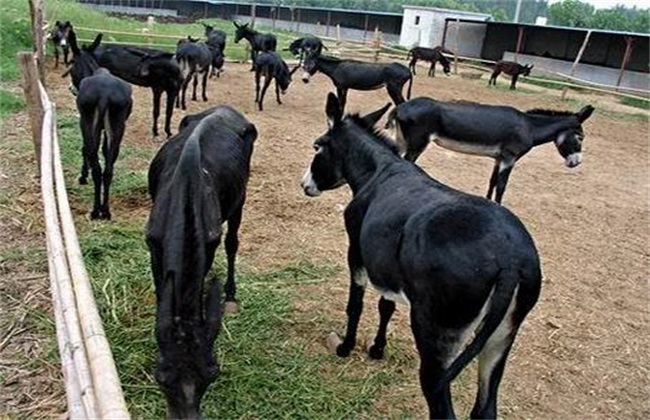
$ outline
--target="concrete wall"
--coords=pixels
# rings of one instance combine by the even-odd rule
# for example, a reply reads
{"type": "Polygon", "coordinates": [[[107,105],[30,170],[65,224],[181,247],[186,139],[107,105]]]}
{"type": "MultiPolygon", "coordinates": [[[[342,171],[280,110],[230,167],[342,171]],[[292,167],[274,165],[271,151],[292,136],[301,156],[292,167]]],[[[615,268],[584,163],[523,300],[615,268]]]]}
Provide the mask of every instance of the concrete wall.
{"type": "MultiPolygon", "coordinates": [[[[405,6],[399,45],[409,48],[416,46],[433,47],[442,45],[445,23],[446,19],[475,19],[480,22],[489,19],[488,15],[466,12],[432,8],[422,8],[405,6]],[[416,25],[416,19],[419,15],[419,21],[416,25]]],[[[458,47],[460,55],[479,57],[485,35],[485,25],[479,25],[468,23],[460,23],[459,30],[455,23],[449,22],[445,46],[453,50],[458,47]],[[459,39],[456,41],[457,33],[459,39]]]]}
{"type": "Polygon", "coordinates": [[[458,25],[454,22],[449,22],[448,27],[445,45],[446,48],[456,52],[462,56],[476,58],[480,58],[484,41],[486,34],[486,25],[482,24],[462,23],[458,25]]]}
{"type": "Polygon", "coordinates": [[[93,4],[87,3],[86,6],[92,8],[97,9],[108,12],[128,14],[150,15],[157,16],[178,16],[177,10],[171,9],[158,9],[139,7],[123,6],[117,5],[97,4],[93,4]]]}
{"type": "MultiPolygon", "coordinates": [[[[289,30],[304,34],[309,34],[317,36],[327,36],[335,38],[337,34],[336,26],[332,24],[329,28],[324,24],[319,25],[287,21],[288,20],[275,20],[275,28],[289,30]]],[[[370,30],[366,31],[356,29],[348,28],[341,26],[340,31],[340,35],[342,39],[353,40],[371,40],[374,35],[374,31],[370,30]]],[[[383,42],[390,44],[396,44],[400,41],[398,35],[382,33],[383,42]]],[[[269,27],[273,27],[274,23],[272,19],[256,17],[255,22],[256,26],[261,25],[269,27]]],[[[234,18],[242,22],[247,22],[251,20],[251,16],[241,15],[235,15],[234,18]]]]}
{"type": "MultiPolygon", "coordinates": [[[[574,76],[580,79],[596,83],[615,86],[619,75],[619,70],[600,66],[579,63],[574,76]]],[[[534,64],[535,66],[531,74],[534,75],[537,70],[541,70],[553,75],[557,72],[565,74],[570,74],[573,63],[569,61],[560,60],[522,54],[518,54],[518,62],[525,64],[534,64]]],[[[650,90],[650,74],[631,71],[625,71],[622,81],[620,86],[638,89],[650,90]]],[[[514,52],[505,51],[503,55],[504,60],[514,61],[514,52]]]]}

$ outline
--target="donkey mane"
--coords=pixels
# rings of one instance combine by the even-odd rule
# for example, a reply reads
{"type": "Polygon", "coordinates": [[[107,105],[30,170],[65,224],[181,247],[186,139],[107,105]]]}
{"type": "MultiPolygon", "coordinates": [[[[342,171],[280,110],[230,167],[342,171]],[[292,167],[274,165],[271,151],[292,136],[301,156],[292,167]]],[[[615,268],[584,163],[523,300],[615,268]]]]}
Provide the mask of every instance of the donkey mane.
{"type": "Polygon", "coordinates": [[[385,134],[380,129],[373,125],[368,124],[358,113],[356,114],[349,114],[347,118],[351,120],[355,125],[361,128],[368,133],[373,140],[380,145],[387,148],[396,155],[400,153],[394,141],[385,134]]]}
{"type": "Polygon", "coordinates": [[[574,112],[568,111],[553,110],[543,109],[539,109],[534,109],[528,110],[527,109],[526,114],[540,115],[553,116],[569,116],[574,115],[574,112]]]}

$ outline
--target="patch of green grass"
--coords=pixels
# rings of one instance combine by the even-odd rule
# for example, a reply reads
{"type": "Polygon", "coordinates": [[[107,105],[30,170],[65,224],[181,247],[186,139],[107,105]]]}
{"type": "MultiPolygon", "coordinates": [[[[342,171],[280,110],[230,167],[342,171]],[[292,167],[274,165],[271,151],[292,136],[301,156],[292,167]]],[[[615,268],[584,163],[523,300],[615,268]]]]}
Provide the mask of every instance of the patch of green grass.
{"type": "Polygon", "coordinates": [[[16,112],[23,110],[26,106],[25,100],[22,96],[18,95],[3,89],[0,89],[0,117],[4,117],[16,112]]]}
{"type": "MultiPolygon", "coordinates": [[[[396,367],[373,369],[368,375],[360,375],[347,367],[347,363],[327,354],[310,354],[299,341],[291,337],[291,297],[288,291],[271,287],[279,284],[297,286],[334,275],[340,268],[332,265],[320,265],[309,262],[298,262],[278,269],[255,273],[246,268],[238,267],[238,295],[242,308],[240,315],[226,317],[217,346],[222,373],[205,397],[203,405],[204,413],[208,418],[312,418],[345,418],[354,417],[369,408],[380,388],[392,382],[396,367]],[[322,366],[330,363],[336,375],[324,375],[322,366]]],[[[149,256],[144,240],[144,222],[117,221],[109,223],[94,223],[81,230],[81,245],[109,340],[113,351],[131,413],[137,418],[159,418],[165,415],[165,402],[152,376],[157,353],[154,336],[155,310],[155,294],[149,266],[149,256]]],[[[214,267],[222,279],[225,271],[225,257],[220,251],[214,267]]]]}
{"type": "Polygon", "coordinates": [[[620,103],[626,105],[647,110],[650,110],[650,99],[646,98],[642,98],[622,97],[619,100],[620,103]]]}
{"type": "Polygon", "coordinates": [[[30,30],[30,21],[28,7],[28,2],[16,0],[3,0],[0,4],[0,81],[17,80],[20,76],[20,70],[16,58],[16,54],[21,51],[27,51],[31,50],[32,42],[30,30]]]}

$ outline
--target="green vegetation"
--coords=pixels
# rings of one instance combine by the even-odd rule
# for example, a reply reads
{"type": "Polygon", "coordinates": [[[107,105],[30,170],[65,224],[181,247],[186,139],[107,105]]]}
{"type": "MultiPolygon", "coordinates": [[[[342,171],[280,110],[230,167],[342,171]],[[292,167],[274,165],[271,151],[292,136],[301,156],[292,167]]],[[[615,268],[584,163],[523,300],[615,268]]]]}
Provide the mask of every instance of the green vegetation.
{"type": "Polygon", "coordinates": [[[19,111],[25,108],[26,105],[23,97],[6,90],[0,88],[0,118],[19,111]]]}
{"type": "Polygon", "coordinates": [[[650,110],[650,99],[646,98],[641,98],[621,97],[619,101],[622,104],[630,106],[647,110],[650,110]]]}
{"type": "MultiPolygon", "coordinates": [[[[16,54],[21,51],[31,50],[32,44],[31,33],[29,29],[30,21],[28,7],[28,2],[19,0],[3,0],[0,5],[0,81],[17,80],[20,76],[20,72],[16,58],[16,54]]],[[[2,99],[4,103],[4,93],[2,99]]]]}

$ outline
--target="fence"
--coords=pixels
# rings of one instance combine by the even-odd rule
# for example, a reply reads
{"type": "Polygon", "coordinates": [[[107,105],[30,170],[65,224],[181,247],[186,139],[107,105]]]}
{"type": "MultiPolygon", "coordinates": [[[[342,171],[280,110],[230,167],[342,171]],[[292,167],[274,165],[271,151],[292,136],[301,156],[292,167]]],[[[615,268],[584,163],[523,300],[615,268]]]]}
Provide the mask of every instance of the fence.
{"type": "Polygon", "coordinates": [[[38,74],[36,56],[32,53],[20,53],[18,58],[22,71],[25,97],[29,107],[36,153],[40,171],[40,180],[46,230],[46,243],[52,304],[55,317],[57,341],[64,378],[69,417],[73,419],[97,418],[116,419],[128,419],[129,417],[117,372],[94,299],[90,282],[85,268],[67,195],[61,162],[56,127],[55,105],[50,101],[38,74]]]}

